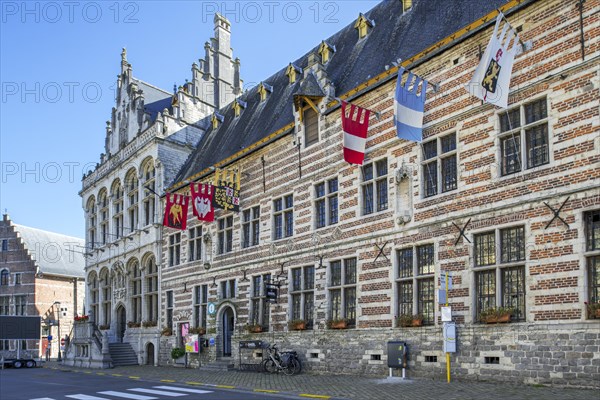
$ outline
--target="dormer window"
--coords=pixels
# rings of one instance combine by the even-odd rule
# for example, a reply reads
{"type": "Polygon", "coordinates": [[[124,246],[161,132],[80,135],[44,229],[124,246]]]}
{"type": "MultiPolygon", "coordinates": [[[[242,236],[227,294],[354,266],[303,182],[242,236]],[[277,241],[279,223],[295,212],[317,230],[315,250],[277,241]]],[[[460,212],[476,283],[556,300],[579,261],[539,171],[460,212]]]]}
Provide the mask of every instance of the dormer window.
{"type": "Polygon", "coordinates": [[[296,82],[296,80],[298,73],[302,73],[302,69],[298,67],[292,63],[290,63],[287,68],[286,71],[286,75],[287,75],[289,79],[289,83],[292,84],[296,82]]]}
{"type": "Polygon", "coordinates": [[[374,27],[374,22],[365,17],[361,12],[356,22],[355,23],[354,28],[358,30],[359,35],[359,39],[361,39],[368,35],[370,29],[374,27]]]}
{"type": "Polygon", "coordinates": [[[318,51],[321,57],[321,62],[322,64],[326,64],[330,59],[333,53],[335,53],[335,46],[330,45],[330,44],[325,41],[322,41],[318,51]]]}
{"type": "Polygon", "coordinates": [[[241,114],[242,109],[246,108],[247,104],[247,103],[238,99],[234,102],[233,106],[235,117],[239,117],[241,114]]]}
{"type": "Polygon", "coordinates": [[[268,93],[272,93],[273,89],[273,87],[263,82],[261,82],[258,89],[258,94],[259,92],[261,102],[266,100],[268,93]]]}
{"type": "Polygon", "coordinates": [[[212,124],[212,128],[213,130],[218,128],[220,123],[221,123],[224,121],[224,117],[218,113],[214,113],[211,119],[212,124]]]}

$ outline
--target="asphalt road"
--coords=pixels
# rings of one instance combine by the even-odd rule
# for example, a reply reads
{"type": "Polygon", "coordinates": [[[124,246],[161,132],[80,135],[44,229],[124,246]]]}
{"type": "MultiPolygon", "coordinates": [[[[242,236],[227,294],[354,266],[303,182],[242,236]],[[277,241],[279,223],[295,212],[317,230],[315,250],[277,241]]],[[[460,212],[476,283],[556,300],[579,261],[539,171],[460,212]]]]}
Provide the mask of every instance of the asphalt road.
{"type": "Polygon", "coordinates": [[[220,388],[187,386],[172,382],[139,380],[134,377],[120,376],[115,376],[109,373],[105,375],[79,374],[42,368],[31,369],[7,369],[0,371],[0,400],[124,400],[156,400],[161,399],[200,400],[258,400],[269,399],[273,400],[290,398],[279,395],[228,390],[220,388]]]}

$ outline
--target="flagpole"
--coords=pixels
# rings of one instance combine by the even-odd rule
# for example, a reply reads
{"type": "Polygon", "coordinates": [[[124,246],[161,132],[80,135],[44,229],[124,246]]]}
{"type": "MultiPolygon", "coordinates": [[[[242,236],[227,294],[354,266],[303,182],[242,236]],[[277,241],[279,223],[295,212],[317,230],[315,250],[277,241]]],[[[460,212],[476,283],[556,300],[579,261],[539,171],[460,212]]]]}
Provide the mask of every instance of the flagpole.
{"type": "Polygon", "coordinates": [[[506,17],[503,12],[499,9],[497,9],[497,10],[501,16],[502,19],[509,25],[511,30],[513,31],[515,35],[518,39],[523,51],[527,50],[526,49],[526,45],[522,40],[518,34],[518,33],[512,26],[510,22],[506,17]]]}

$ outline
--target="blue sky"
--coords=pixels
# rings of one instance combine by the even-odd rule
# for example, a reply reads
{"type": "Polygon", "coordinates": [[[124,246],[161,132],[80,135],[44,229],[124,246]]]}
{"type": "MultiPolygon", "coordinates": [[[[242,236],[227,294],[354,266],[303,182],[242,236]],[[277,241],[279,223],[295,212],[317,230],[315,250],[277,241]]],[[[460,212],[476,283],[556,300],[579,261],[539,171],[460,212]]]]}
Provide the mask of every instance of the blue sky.
{"type": "Polygon", "coordinates": [[[103,1],[27,2],[2,0],[0,4],[0,77],[1,87],[0,110],[0,210],[6,209],[15,223],[81,237],[85,234],[80,195],[82,173],[94,167],[104,149],[105,123],[114,104],[114,87],[120,68],[120,49],[126,46],[135,77],[170,91],[175,83],[181,84],[190,78],[190,65],[204,55],[203,45],[213,34],[213,13],[219,11],[232,21],[232,44],[234,55],[241,59],[242,75],[246,85],[260,82],[356,19],[358,13],[369,11],[378,1],[103,1]]]}

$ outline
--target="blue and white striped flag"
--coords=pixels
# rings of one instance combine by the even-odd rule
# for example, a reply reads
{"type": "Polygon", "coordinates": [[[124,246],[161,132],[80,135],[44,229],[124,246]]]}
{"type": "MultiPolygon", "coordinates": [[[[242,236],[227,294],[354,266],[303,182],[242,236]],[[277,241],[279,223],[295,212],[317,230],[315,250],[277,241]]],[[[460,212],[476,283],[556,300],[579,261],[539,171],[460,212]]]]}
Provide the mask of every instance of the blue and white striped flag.
{"type": "Polygon", "coordinates": [[[395,97],[394,120],[399,138],[418,142],[422,142],[422,133],[424,106],[426,97],[427,81],[410,72],[405,84],[402,86],[402,78],[405,68],[399,67],[395,97]],[[417,94],[419,86],[421,86],[420,94],[417,94]]]}

